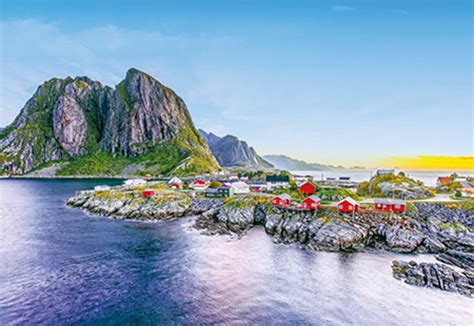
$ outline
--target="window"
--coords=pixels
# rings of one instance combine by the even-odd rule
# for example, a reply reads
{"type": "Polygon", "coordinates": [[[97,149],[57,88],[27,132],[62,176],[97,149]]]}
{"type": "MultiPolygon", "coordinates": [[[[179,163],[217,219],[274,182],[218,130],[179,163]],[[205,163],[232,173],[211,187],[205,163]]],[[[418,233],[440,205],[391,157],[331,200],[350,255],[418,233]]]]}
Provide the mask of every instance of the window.
{"type": "Polygon", "coordinates": [[[349,205],[349,209],[352,209],[354,207],[351,205],[349,205]]]}
{"type": "Polygon", "coordinates": [[[338,208],[341,209],[343,208],[343,205],[339,205],[338,208]]]}

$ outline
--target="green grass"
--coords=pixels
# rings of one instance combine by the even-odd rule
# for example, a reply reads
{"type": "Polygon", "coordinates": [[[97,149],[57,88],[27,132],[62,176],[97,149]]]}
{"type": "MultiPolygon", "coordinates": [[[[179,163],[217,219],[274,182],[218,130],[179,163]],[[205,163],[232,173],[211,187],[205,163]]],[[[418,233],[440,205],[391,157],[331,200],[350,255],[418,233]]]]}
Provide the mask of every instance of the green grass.
{"type": "Polygon", "coordinates": [[[103,151],[98,151],[92,154],[71,158],[65,165],[58,170],[57,175],[65,176],[68,175],[102,175],[106,176],[117,175],[121,175],[123,170],[130,165],[145,165],[144,169],[137,172],[138,175],[145,175],[149,174],[153,176],[168,175],[177,175],[181,176],[192,175],[210,172],[219,168],[215,161],[205,153],[195,146],[188,144],[178,135],[176,139],[158,144],[149,148],[145,154],[137,157],[131,157],[115,156],[103,151]],[[177,169],[181,164],[183,167],[177,169]]]}
{"type": "Polygon", "coordinates": [[[248,194],[249,195],[228,197],[224,202],[224,206],[235,208],[251,208],[257,205],[264,205],[268,209],[272,207],[271,202],[271,196],[258,195],[248,194]]]}
{"type": "Polygon", "coordinates": [[[119,175],[126,166],[131,163],[129,159],[121,157],[114,157],[108,153],[102,152],[99,152],[75,158],[65,164],[58,170],[57,175],[62,176],[85,175],[85,176],[100,175],[104,176],[119,175]]]}

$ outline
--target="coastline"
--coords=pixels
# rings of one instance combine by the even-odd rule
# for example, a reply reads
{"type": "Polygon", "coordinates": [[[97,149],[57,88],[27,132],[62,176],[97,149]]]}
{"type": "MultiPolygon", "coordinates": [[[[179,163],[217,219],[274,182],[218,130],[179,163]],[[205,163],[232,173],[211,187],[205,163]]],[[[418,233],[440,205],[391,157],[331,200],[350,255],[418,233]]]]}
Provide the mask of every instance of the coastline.
{"type": "Polygon", "coordinates": [[[406,254],[437,254],[444,265],[394,261],[392,267],[395,279],[405,279],[406,283],[420,286],[435,287],[448,291],[457,292],[470,297],[474,296],[474,259],[471,261],[464,257],[474,250],[474,235],[470,225],[474,217],[474,211],[460,203],[415,203],[416,210],[402,215],[377,213],[342,214],[335,211],[313,212],[300,212],[274,207],[268,204],[268,196],[236,196],[224,200],[218,199],[195,198],[186,193],[168,189],[157,185],[157,198],[143,198],[140,194],[142,189],[119,186],[107,191],[80,191],[65,202],[69,206],[83,209],[92,214],[117,219],[144,221],[168,220],[195,215],[192,227],[204,235],[230,235],[236,238],[243,238],[249,230],[257,226],[262,227],[275,243],[286,244],[296,244],[302,249],[333,252],[360,252],[376,250],[406,254]],[[447,265],[464,268],[460,274],[447,265]],[[444,279],[437,283],[431,279],[444,279]]]}

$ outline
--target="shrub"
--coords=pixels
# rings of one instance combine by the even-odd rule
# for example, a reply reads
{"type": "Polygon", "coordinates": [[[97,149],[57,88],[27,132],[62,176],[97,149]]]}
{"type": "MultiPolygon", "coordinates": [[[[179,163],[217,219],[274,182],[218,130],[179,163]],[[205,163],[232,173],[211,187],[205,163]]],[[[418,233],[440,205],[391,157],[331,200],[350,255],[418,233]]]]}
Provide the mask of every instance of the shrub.
{"type": "Polygon", "coordinates": [[[214,180],[210,183],[209,188],[216,189],[222,186],[223,184],[217,180],[214,180]]]}

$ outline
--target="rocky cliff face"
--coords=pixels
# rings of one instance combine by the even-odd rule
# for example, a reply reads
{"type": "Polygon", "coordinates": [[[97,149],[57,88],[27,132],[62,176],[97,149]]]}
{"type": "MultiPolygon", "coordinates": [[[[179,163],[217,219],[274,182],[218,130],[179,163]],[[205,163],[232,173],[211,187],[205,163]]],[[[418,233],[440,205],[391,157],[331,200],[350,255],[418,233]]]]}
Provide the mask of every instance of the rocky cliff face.
{"type": "Polygon", "coordinates": [[[257,154],[254,148],[249,146],[245,141],[240,140],[236,137],[231,135],[220,137],[212,133],[208,133],[200,129],[199,131],[208,144],[217,161],[223,166],[230,167],[242,167],[265,168],[272,168],[272,165],[257,154]]]}
{"type": "Polygon", "coordinates": [[[175,93],[152,77],[136,69],[130,69],[127,73],[126,78],[114,89],[85,77],[59,79],[54,78],[41,85],[13,122],[0,133],[0,168],[10,173],[19,174],[25,173],[52,161],[72,161],[100,153],[111,157],[105,162],[117,166],[119,161],[122,167],[131,164],[146,166],[149,172],[166,173],[182,171],[207,172],[220,168],[206,143],[195,128],[185,104],[175,93]]]}

